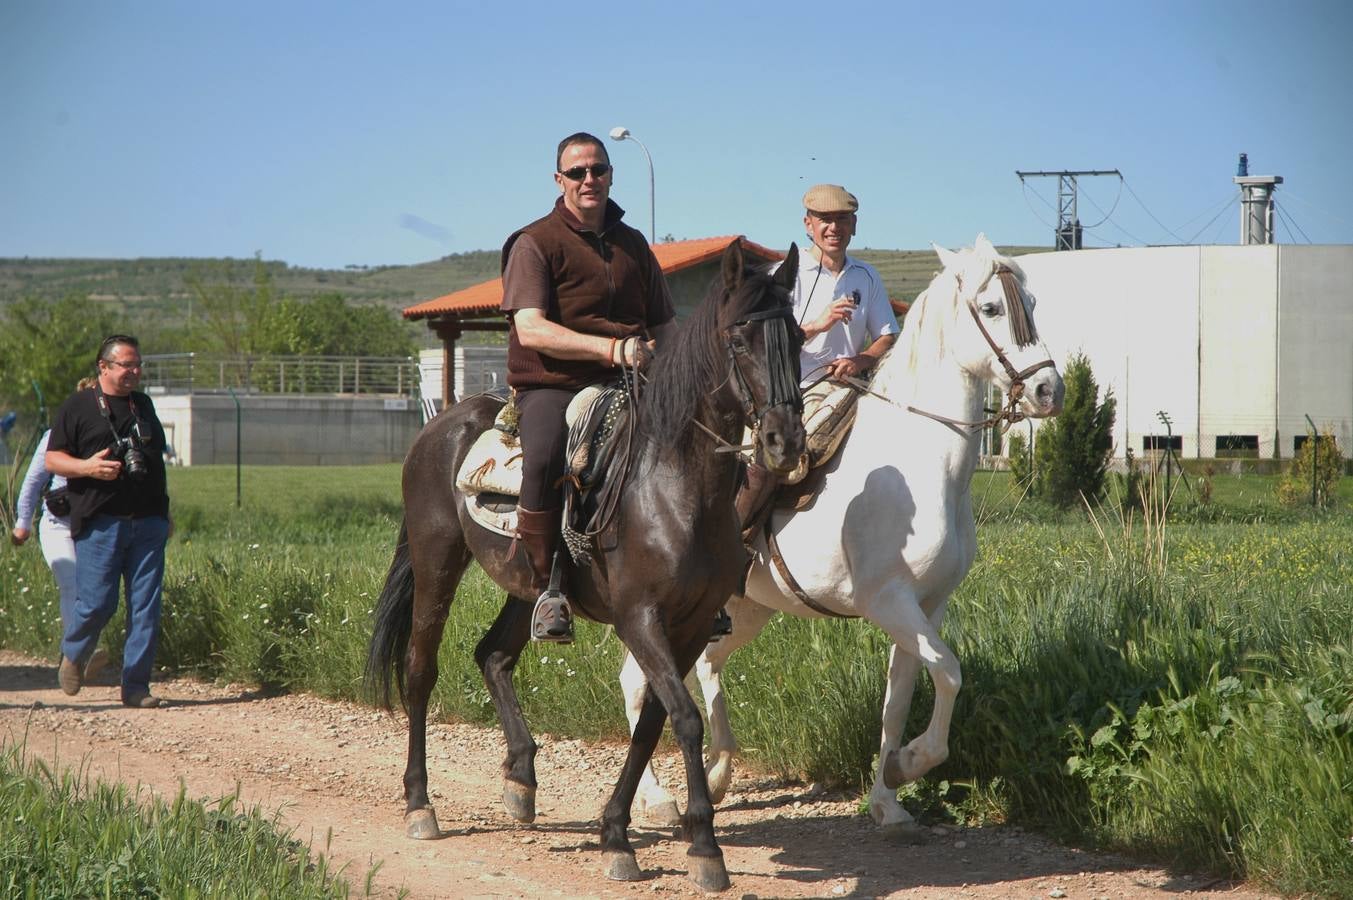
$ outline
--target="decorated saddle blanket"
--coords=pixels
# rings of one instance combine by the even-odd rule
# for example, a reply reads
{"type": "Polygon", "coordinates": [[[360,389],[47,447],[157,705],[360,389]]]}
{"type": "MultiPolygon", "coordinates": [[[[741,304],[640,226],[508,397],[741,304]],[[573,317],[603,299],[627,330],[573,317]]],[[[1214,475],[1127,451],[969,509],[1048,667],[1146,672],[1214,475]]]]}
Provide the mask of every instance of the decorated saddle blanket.
{"type": "MultiPolygon", "coordinates": [[[[517,413],[514,400],[509,399],[489,429],[479,436],[468,452],[456,476],[456,488],[462,492],[470,515],[485,528],[505,536],[515,536],[517,525],[516,509],[522,481],[522,453],[516,423],[517,413]]],[[[565,480],[575,489],[584,493],[598,484],[613,453],[615,427],[628,399],[622,390],[593,386],[580,391],[566,410],[565,420],[570,429],[566,453],[565,480]]],[[[565,534],[571,524],[567,518],[570,492],[566,490],[565,534]]]]}

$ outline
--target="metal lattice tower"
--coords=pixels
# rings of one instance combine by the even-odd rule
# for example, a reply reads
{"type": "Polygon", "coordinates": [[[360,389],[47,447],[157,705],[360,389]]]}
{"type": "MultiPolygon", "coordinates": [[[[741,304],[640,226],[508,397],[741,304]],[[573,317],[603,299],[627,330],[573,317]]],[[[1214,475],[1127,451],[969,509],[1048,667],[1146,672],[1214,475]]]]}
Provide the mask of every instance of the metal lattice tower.
{"type": "Polygon", "coordinates": [[[1081,226],[1079,222],[1077,208],[1077,178],[1081,177],[1113,175],[1122,178],[1121,173],[1116,170],[1051,171],[1016,171],[1016,175],[1023,181],[1027,177],[1058,177],[1058,220],[1055,236],[1055,249],[1060,250],[1081,249],[1081,226]]]}

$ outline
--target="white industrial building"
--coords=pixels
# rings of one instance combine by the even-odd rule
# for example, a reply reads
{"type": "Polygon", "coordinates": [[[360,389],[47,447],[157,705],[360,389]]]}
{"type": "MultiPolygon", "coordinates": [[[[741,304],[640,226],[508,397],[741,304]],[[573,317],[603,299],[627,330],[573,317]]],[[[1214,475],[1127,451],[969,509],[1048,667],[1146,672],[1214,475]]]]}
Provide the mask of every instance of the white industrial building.
{"type": "Polygon", "coordinates": [[[1055,359],[1062,365],[1077,351],[1086,355],[1101,389],[1110,388],[1118,402],[1114,456],[1165,449],[1167,433],[1160,412],[1170,421],[1174,450],[1183,458],[1238,456],[1289,458],[1310,431],[1307,416],[1321,432],[1331,427],[1345,457],[1353,446],[1353,245],[1316,246],[1260,243],[1236,246],[1184,246],[1080,250],[1026,255],[1019,259],[1037,302],[1036,323],[1055,359]]]}

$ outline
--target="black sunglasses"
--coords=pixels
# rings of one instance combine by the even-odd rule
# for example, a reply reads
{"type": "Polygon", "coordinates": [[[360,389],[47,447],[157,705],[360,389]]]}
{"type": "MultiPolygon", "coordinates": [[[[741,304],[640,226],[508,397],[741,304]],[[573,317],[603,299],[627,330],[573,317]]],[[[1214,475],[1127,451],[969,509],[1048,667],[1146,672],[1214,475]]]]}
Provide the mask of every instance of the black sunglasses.
{"type": "Polygon", "coordinates": [[[589,171],[594,178],[599,179],[605,176],[612,171],[612,167],[606,163],[596,163],[589,166],[577,166],[564,170],[560,170],[560,174],[572,181],[582,182],[589,171]]]}

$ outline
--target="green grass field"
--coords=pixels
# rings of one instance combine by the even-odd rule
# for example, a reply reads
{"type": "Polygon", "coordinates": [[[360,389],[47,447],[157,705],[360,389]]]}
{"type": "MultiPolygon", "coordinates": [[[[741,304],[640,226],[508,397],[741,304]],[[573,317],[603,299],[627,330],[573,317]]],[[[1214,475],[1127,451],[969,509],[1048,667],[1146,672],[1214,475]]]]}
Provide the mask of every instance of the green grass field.
{"type": "MultiPolygon", "coordinates": [[[[974,568],[952,601],[944,632],[963,664],[964,682],[954,720],[949,761],[905,792],[905,803],[924,820],[1015,821],[1078,843],[1122,850],[1144,858],[1261,881],[1285,893],[1353,897],[1353,480],[1344,479],[1333,512],[1277,506],[1272,476],[1213,476],[1211,502],[1204,505],[1181,491],[1163,524],[1156,509],[1122,516],[1108,503],[1091,520],[1084,512],[1058,513],[1017,498],[1006,474],[982,472],[975,479],[981,549],[974,568]]],[[[170,546],[160,663],[170,669],[358,699],[373,604],[382,586],[401,515],[398,466],[360,468],[249,468],[243,472],[243,509],[236,510],[234,469],[196,468],[170,472],[177,531],[170,546]]],[[[755,643],[732,658],[725,681],[734,727],[744,748],[743,765],[856,787],[868,783],[876,751],[887,642],[876,628],[857,621],[810,622],[777,616],[755,643]]],[[[617,737],[625,728],[617,675],[622,648],[608,630],[585,623],[574,646],[529,646],[517,671],[523,707],[536,733],[617,737]]],[[[500,604],[501,593],[473,568],[451,613],[442,648],[433,715],[489,723],[496,719],[470,653],[500,604]]],[[[6,548],[0,570],[0,645],[54,658],[58,639],[56,592],[36,547],[6,548]]],[[[929,717],[931,696],[926,682],[914,703],[911,732],[929,717]]],[[[106,632],[117,656],[122,622],[116,618],[106,632]]]]}

